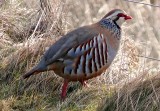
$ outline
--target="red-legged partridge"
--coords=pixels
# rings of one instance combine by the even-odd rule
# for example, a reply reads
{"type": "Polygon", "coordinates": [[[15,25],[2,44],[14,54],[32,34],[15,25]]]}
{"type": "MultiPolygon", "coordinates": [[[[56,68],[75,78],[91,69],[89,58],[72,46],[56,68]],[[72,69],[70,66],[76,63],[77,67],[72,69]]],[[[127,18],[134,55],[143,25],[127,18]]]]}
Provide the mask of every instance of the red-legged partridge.
{"type": "Polygon", "coordinates": [[[58,75],[64,78],[64,83],[62,87],[61,99],[65,99],[68,83],[71,81],[78,81],[82,83],[83,84],[85,84],[85,80],[87,80],[102,74],[110,65],[115,57],[119,48],[119,46],[121,38],[121,26],[126,20],[131,19],[131,16],[128,16],[125,11],[124,11],[120,9],[114,9],[107,14],[98,22],[97,23],[86,26],[81,27],[74,30],[62,37],[52,45],[44,55],[38,65],[36,66],[31,70],[25,74],[24,73],[23,78],[27,78],[34,74],[39,74],[37,73],[49,70],[52,70],[58,75]]]}

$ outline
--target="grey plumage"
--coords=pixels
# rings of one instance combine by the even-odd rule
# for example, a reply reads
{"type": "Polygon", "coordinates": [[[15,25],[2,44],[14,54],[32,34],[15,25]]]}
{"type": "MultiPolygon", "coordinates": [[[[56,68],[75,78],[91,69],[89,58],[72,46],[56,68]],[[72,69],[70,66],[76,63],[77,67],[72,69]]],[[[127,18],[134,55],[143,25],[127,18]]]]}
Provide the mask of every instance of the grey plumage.
{"type": "Polygon", "coordinates": [[[63,85],[61,97],[65,97],[66,92],[66,88],[68,84],[69,81],[80,81],[84,85],[84,81],[90,79],[99,75],[109,67],[116,55],[119,47],[121,35],[121,29],[120,27],[125,20],[130,19],[131,19],[131,17],[127,15],[124,11],[119,9],[116,9],[111,11],[107,14],[98,22],[97,23],[86,26],[81,27],[70,32],[64,36],[62,37],[51,46],[46,52],[37,66],[36,66],[30,71],[23,75],[23,78],[27,78],[34,74],[48,70],[52,70],[58,75],[64,78],[64,85],[63,85]]]}

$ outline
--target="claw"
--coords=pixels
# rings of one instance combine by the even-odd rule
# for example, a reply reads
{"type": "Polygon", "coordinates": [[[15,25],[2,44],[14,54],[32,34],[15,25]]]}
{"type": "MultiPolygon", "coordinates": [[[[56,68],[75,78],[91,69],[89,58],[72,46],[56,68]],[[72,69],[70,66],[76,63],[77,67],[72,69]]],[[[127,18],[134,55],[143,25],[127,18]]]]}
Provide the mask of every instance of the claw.
{"type": "Polygon", "coordinates": [[[86,87],[90,87],[89,86],[86,82],[87,81],[78,81],[80,82],[82,86],[86,87]]]}

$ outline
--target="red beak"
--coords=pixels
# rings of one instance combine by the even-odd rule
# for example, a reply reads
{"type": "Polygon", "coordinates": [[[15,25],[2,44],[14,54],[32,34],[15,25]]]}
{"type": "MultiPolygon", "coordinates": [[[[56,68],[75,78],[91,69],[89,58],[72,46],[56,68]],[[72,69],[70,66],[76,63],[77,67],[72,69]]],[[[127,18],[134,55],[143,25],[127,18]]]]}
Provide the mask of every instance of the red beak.
{"type": "Polygon", "coordinates": [[[125,18],[125,20],[132,19],[132,17],[128,15],[126,15],[125,18]]]}

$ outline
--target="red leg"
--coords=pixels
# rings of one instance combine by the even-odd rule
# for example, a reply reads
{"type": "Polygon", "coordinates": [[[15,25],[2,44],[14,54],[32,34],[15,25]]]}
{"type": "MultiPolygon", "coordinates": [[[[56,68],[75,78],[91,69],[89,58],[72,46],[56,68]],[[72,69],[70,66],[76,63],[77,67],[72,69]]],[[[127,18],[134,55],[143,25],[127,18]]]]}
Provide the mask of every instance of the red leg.
{"type": "Polygon", "coordinates": [[[67,90],[68,84],[69,83],[68,80],[64,80],[63,86],[62,86],[61,99],[64,100],[65,99],[67,90]]]}

